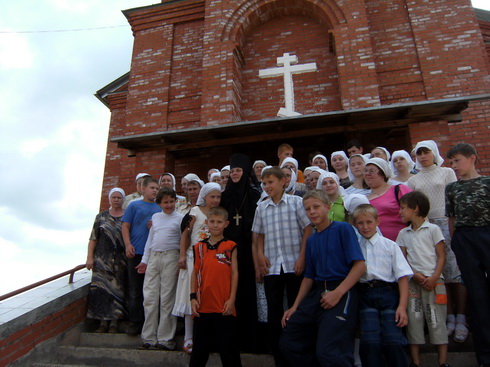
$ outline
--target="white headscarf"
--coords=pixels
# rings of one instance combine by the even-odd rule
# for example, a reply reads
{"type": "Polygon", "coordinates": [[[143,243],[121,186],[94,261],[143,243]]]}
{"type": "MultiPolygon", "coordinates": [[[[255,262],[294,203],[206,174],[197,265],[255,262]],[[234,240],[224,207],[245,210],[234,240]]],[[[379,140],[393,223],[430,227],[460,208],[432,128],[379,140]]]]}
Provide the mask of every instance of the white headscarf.
{"type": "Polygon", "coordinates": [[[312,162],[317,158],[320,158],[324,160],[326,164],[326,170],[328,173],[328,162],[327,158],[323,155],[322,154],[318,154],[313,157],[312,162]]]}
{"type": "Polygon", "coordinates": [[[298,161],[294,158],[290,157],[286,157],[281,164],[280,168],[282,168],[284,167],[286,163],[292,163],[295,167],[297,172],[299,168],[298,163],[298,161]]]}
{"type": "MultiPolygon", "coordinates": [[[[200,182],[200,178],[195,174],[193,173],[189,173],[182,178],[186,179],[188,182],[193,181],[197,181],[199,180],[200,182]]],[[[202,188],[202,185],[201,186],[202,188]]]]}
{"type": "Polygon", "coordinates": [[[228,165],[224,166],[221,170],[221,172],[226,171],[230,171],[230,165],[228,165]]]}
{"type": "Polygon", "coordinates": [[[253,167],[254,169],[257,164],[261,164],[265,166],[267,166],[267,163],[265,161],[261,160],[256,160],[253,164],[252,168],[253,167]]]}
{"type": "Polygon", "coordinates": [[[286,191],[286,193],[294,194],[296,182],[297,181],[297,177],[294,171],[290,169],[291,175],[291,179],[289,184],[285,191],[286,191]]]}
{"type": "MultiPolygon", "coordinates": [[[[417,143],[414,149],[415,153],[420,148],[426,148],[432,151],[432,152],[434,156],[434,163],[439,167],[443,164],[444,160],[442,156],[440,155],[439,150],[435,141],[431,140],[424,140],[426,141],[421,141],[417,143]]],[[[418,170],[422,169],[422,167],[418,161],[418,159],[417,158],[415,166],[418,170]]]]}
{"type": "Polygon", "coordinates": [[[329,171],[322,169],[317,166],[313,166],[309,167],[304,171],[309,170],[314,172],[318,172],[321,175],[325,173],[328,173],[329,171]]]}
{"type": "Polygon", "coordinates": [[[217,191],[221,192],[221,187],[218,183],[210,182],[203,185],[199,193],[198,199],[196,204],[197,206],[201,206],[205,205],[205,198],[209,193],[213,191],[217,191]]]}
{"type": "Polygon", "coordinates": [[[359,154],[353,154],[349,159],[348,170],[347,168],[349,179],[352,183],[355,179],[355,177],[350,168],[350,160],[355,157],[359,157],[363,159],[365,165],[368,160],[369,159],[365,156],[367,155],[359,154]]]}
{"type": "Polygon", "coordinates": [[[268,169],[273,168],[273,166],[269,165],[265,166],[261,171],[261,175],[263,175],[264,172],[268,169]]]}
{"type": "Polygon", "coordinates": [[[404,158],[407,161],[408,165],[408,172],[412,171],[415,165],[409,153],[404,150],[398,150],[394,152],[393,152],[390,163],[390,168],[392,171],[394,176],[398,176],[398,172],[393,162],[395,158],[400,157],[404,158]]]}
{"type": "Polygon", "coordinates": [[[125,199],[125,192],[122,188],[116,187],[112,189],[111,189],[108,195],[109,201],[111,197],[111,196],[114,192],[118,192],[121,193],[123,202],[125,199]]]}
{"type": "Polygon", "coordinates": [[[391,155],[389,151],[385,148],[380,146],[377,147],[372,150],[377,149],[379,149],[385,152],[385,153],[387,157],[387,161],[390,161],[391,157],[391,155]]]}
{"type": "Polygon", "coordinates": [[[388,179],[392,178],[392,173],[388,162],[381,158],[375,158],[377,157],[369,159],[366,163],[366,167],[369,163],[370,164],[376,165],[384,174],[388,179]]]}
{"type": "Polygon", "coordinates": [[[163,173],[160,177],[159,181],[159,185],[161,185],[161,180],[164,175],[167,175],[171,177],[172,183],[172,187],[175,192],[176,188],[176,182],[175,178],[173,174],[168,172],[163,173]]]}
{"type": "Polygon", "coordinates": [[[348,213],[352,214],[357,207],[362,204],[369,204],[369,200],[368,200],[366,195],[358,194],[351,194],[344,198],[344,206],[348,213]]]}
{"type": "Polygon", "coordinates": [[[216,177],[219,177],[221,180],[221,173],[219,172],[215,172],[211,174],[210,178],[210,182],[215,182],[212,180],[216,177]]]}
{"type": "Polygon", "coordinates": [[[150,176],[149,174],[145,173],[138,173],[136,176],[135,181],[138,181],[138,179],[148,176],[150,176]]]}
{"type": "Polygon", "coordinates": [[[344,151],[336,151],[332,153],[331,154],[331,162],[333,159],[333,157],[338,155],[343,157],[347,166],[348,166],[348,163],[349,159],[344,151]]]}
{"type": "Polygon", "coordinates": [[[338,175],[332,172],[325,172],[320,175],[320,176],[317,183],[316,189],[318,190],[322,190],[323,182],[324,178],[330,178],[334,179],[338,187],[337,193],[342,197],[346,196],[346,192],[344,188],[340,185],[340,180],[338,175]]]}

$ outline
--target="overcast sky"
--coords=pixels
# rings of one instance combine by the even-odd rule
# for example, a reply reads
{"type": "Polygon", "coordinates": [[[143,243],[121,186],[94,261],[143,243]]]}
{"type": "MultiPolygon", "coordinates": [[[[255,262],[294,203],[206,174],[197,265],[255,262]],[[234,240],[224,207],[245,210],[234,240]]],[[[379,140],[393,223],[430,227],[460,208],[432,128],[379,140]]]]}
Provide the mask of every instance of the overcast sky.
{"type": "MultiPolygon", "coordinates": [[[[109,110],[93,96],[97,90],[129,71],[133,38],[128,23],[120,10],[149,5],[159,2],[155,0],[17,0],[3,2],[0,17],[0,175],[0,248],[2,252],[0,271],[0,295],[76,266],[85,262],[88,239],[94,218],[98,211],[109,122],[109,110]],[[87,28],[109,27],[103,29],[87,30],[87,28]]],[[[490,10],[489,0],[473,0],[473,6],[490,10]]]]}

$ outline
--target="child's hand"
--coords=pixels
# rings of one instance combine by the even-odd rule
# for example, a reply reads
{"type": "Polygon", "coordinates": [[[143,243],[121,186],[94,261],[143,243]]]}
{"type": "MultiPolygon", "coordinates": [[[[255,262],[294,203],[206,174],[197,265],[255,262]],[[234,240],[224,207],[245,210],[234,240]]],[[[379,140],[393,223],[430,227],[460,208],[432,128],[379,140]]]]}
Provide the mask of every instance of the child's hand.
{"type": "Polygon", "coordinates": [[[135,254],[135,250],[133,245],[130,244],[126,246],[126,257],[129,258],[134,258],[135,254]]]}
{"type": "Polygon", "coordinates": [[[152,220],[149,220],[147,224],[147,228],[150,229],[151,229],[152,225],[152,220]]]}
{"type": "Polygon", "coordinates": [[[295,313],[296,309],[295,307],[292,307],[286,311],[285,312],[282,318],[281,323],[282,327],[284,328],[291,317],[294,313],[295,313]]]}
{"type": "Polygon", "coordinates": [[[199,306],[199,301],[198,303],[197,299],[192,299],[191,302],[192,315],[196,317],[198,317],[200,316],[198,312],[199,306]]]}
{"type": "Polygon", "coordinates": [[[87,257],[86,266],[86,267],[88,270],[92,270],[94,266],[94,261],[93,257],[87,257]]]}
{"type": "Polygon", "coordinates": [[[294,268],[295,275],[299,276],[302,275],[305,269],[305,256],[300,254],[298,258],[295,263],[294,268]]]}
{"type": "Polygon", "coordinates": [[[260,273],[262,276],[268,275],[269,271],[268,269],[272,266],[271,265],[268,259],[264,255],[260,254],[258,256],[258,261],[259,265],[260,273]]]}
{"type": "Polygon", "coordinates": [[[396,311],[395,318],[396,326],[401,328],[408,325],[408,319],[407,315],[406,308],[402,307],[399,306],[396,311]]]}
{"type": "Polygon", "coordinates": [[[422,286],[425,290],[429,291],[433,290],[436,284],[437,280],[438,279],[432,276],[430,277],[428,277],[422,282],[422,286]]]}
{"type": "Polygon", "coordinates": [[[335,307],[338,303],[342,297],[342,296],[339,291],[335,290],[331,291],[329,291],[324,293],[320,301],[321,307],[325,309],[329,309],[335,307]]]}
{"type": "Polygon", "coordinates": [[[230,299],[228,299],[224,304],[222,314],[224,316],[228,316],[233,314],[235,308],[234,301],[230,299]]]}
{"type": "Polygon", "coordinates": [[[186,256],[184,255],[182,256],[180,256],[178,262],[178,268],[181,269],[185,270],[186,268],[186,256]]]}
{"type": "Polygon", "coordinates": [[[143,274],[145,273],[147,268],[147,264],[141,262],[141,263],[136,266],[135,269],[137,270],[138,274],[143,274]]]}
{"type": "Polygon", "coordinates": [[[414,273],[414,275],[412,277],[413,280],[420,285],[422,285],[426,278],[422,273],[414,273]]]}

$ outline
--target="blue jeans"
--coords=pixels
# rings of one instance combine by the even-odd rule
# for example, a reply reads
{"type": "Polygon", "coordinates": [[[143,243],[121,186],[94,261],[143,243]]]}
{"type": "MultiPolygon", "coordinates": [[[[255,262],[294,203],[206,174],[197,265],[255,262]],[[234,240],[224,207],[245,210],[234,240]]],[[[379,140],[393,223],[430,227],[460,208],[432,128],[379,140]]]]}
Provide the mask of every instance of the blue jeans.
{"type": "Polygon", "coordinates": [[[323,282],[317,282],[300,304],[298,308],[287,323],[282,333],[279,345],[282,354],[289,365],[295,367],[351,367],[355,364],[353,356],[355,331],[357,320],[357,309],[358,301],[355,287],[348,291],[340,300],[336,306],[330,309],[323,309],[320,305],[321,294],[325,289],[332,290],[336,288],[340,282],[327,282],[327,288],[323,287],[323,282]]]}
{"type": "Polygon", "coordinates": [[[399,293],[397,288],[393,285],[385,284],[387,285],[376,288],[371,288],[359,286],[359,314],[361,331],[360,346],[360,355],[363,367],[380,367],[384,366],[397,367],[408,367],[408,360],[404,347],[407,343],[406,339],[402,332],[402,329],[396,326],[395,317],[396,312],[399,302],[399,293]]]}

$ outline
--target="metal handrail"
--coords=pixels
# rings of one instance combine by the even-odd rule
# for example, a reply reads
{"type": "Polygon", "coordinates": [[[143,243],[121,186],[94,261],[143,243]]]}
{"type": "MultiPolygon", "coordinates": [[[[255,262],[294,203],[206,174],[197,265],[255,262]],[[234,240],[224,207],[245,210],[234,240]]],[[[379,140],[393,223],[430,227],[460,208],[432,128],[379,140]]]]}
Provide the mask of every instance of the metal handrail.
{"type": "Polygon", "coordinates": [[[81,264],[72,269],[37,282],[27,286],[11,292],[0,296],[0,301],[4,300],[22,293],[55,280],[63,277],[69,274],[70,275],[68,283],[69,284],[73,283],[74,274],[76,271],[84,269],[86,266],[85,264],[81,264]]]}

